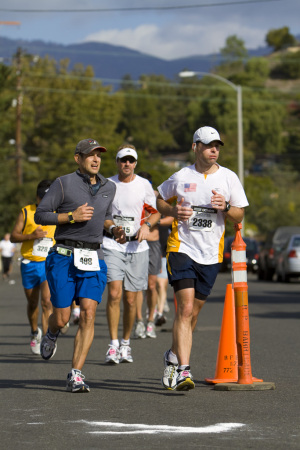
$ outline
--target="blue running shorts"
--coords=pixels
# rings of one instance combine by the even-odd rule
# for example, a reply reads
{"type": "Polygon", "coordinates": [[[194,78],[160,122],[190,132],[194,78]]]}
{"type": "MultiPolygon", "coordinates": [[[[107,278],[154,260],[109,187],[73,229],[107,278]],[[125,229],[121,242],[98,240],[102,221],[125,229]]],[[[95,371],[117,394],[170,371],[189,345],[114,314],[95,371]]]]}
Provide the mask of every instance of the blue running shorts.
{"type": "MultiPolygon", "coordinates": [[[[21,268],[22,284],[25,289],[31,289],[42,284],[46,280],[45,261],[31,261],[26,264],[23,262],[21,262],[21,268]]],[[[26,258],[25,261],[29,261],[26,258]]]]}
{"type": "Polygon", "coordinates": [[[169,282],[172,286],[175,281],[185,279],[194,279],[195,283],[194,287],[196,291],[206,296],[209,295],[214,284],[220,268],[220,263],[205,265],[197,263],[184,253],[170,252],[167,257],[168,276],[169,282]]]}
{"type": "Polygon", "coordinates": [[[50,252],[46,259],[46,273],[51,295],[51,301],[54,307],[59,308],[65,308],[71,306],[73,299],[79,306],[79,298],[86,298],[94,300],[100,303],[107,283],[107,267],[105,261],[99,259],[100,271],[83,271],[74,266],[74,255],[68,256],[61,255],[56,252],[50,252]]]}

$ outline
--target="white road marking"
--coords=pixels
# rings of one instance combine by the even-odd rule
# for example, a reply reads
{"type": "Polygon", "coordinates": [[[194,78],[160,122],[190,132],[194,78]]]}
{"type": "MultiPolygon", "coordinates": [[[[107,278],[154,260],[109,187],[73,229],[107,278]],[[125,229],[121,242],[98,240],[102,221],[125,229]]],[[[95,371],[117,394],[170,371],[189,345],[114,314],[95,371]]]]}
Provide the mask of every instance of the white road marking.
{"type": "Polygon", "coordinates": [[[220,423],[213,425],[202,427],[175,427],[177,426],[159,425],[133,424],[129,424],[113,422],[100,422],[83,420],[75,422],[84,423],[93,427],[99,427],[100,429],[96,431],[88,431],[89,434],[150,434],[161,433],[168,434],[166,433],[175,434],[188,434],[219,433],[231,431],[245,426],[245,424],[239,423],[220,423]]]}

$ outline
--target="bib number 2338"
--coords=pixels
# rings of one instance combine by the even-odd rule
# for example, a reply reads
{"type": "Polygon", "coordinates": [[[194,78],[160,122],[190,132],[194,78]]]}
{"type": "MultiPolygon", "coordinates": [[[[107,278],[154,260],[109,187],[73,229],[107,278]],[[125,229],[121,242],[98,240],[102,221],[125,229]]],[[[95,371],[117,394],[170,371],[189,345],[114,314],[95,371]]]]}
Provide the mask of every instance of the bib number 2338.
{"type": "Polygon", "coordinates": [[[211,232],[214,228],[216,223],[217,216],[217,212],[215,209],[211,208],[199,207],[193,206],[192,208],[194,211],[192,215],[189,220],[189,228],[192,230],[199,230],[207,232],[211,232]]]}
{"type": "Polygon", "coordinates": [[[100,269],[98,257],[97,252],[94,250],[78,249],[74,249],[74,265],[79,269],[85,271],[100,271],[100,269]]]}

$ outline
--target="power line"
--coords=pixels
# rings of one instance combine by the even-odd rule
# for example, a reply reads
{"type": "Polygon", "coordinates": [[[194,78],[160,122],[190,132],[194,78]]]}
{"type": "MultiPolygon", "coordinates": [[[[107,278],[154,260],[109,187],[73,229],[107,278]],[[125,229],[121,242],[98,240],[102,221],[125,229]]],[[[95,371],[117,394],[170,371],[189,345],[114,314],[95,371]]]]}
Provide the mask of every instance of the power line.
{"type": "MultiPolygon", "coordinates": [[[[200,100],[204,98],[201,96],[189,96],[161,94],[145,93],[140,91],[138,92],[128,92],[124,91],[110,92],[93,90],[89,90],[66,88],[56,88],[42,87],[28,86],[24,84],[22,87],[24,93],[29,92],[44,93],[61,94],[61,93],[73,95],[109,96],[112,98],[120,98],[124,97],[140,99],[150,99],[179,101],[190,100],[200,100]]],[[[291,100],[269,99],[257,99],[245,98],[242,104],[267,104],[272,105],[279,104],[288,105],[291,100]]],[[[221,98],[211,98],[206,100],[208,103],[218,103],[221,98]]],[[[226,100],[222,99],[227,103],[236,103],[236,98],[228,98],[226,100]]]]}
{"type": "MultiPolygon", "coordinates": [[[[137,80],[131,79],[120,79],[97,77],[89,77],[85,75],[76,75],[68,74],[35,72],[35,73],[24,74],[24,78],[30,80],[36,77],[39,78],[60,80],[76,80],[89,82],[93,83],[94,82],[109,84],[121,84],[130,86],[141,87],[146,84],[147,86],[160,87],[164,88],[167,87],[185,89],[198,89],[213,90],[217,88],[224,91],[228,90],[228,86],[220,85],[215,83],[210,85],[197,83],[180,83],[166,80],[164,81],[157,81],[146,78],[137,80]]],[[[243,86],[243,91],[262,92],[266,92],[274,94],[281,94],[281,91],[277,87],[253,86],[243,86]]],[[[287,95],[294,94],[300,92],[300,89],[295,88],[290,92],[286,92],[287,95]]]]}
{"type": "Polygon", "coordinates": [[[79,13],[102,12],[109,12],[132,11],[145,11],[166,10],[170,10],[187,9],[208,7],[238,5],[257,3],[274,2],[283,0],[247,0],[245,1],[237,1],[223,2],[211,3],[188,5],[166,6],[133,7],[113,8],[97,8],[87,9],[89,8],[81,9],[20,9],[4,8],[0,8],[0,11],[7,12],[30,13],[74,13],[81,12],[79,13]]]}

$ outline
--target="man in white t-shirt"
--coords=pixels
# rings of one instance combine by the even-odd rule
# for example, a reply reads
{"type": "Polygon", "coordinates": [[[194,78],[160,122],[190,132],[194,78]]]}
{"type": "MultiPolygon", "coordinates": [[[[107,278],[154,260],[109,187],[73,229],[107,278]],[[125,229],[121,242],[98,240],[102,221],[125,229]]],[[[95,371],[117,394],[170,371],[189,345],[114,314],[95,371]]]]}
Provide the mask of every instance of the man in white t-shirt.
{"type": "Polygon", "coordinates": [[[16,249],[16,245],[11,242],[10,239],[10,233],[6,233],[3,240],[1,240],[0,245],[0,249],[2,264],[2,269],[3,279],[5,280],[9,279],[12,269],[12,261],[14,253],[16,249]]]}
{"type": "Polygon", "coordinates": [[[220,147],[224,145],[217,130],[205,125],[194,132],[192,148],[195,154],[195,164],[184,168],[174,174],[158,187],[159,195],[157,201],[157,208],[162,215],[174,217],[171,234],[168,239],[167,251],[168,271],[169,282],[173,286],[178,305],[173,328],[173,341],[171,349],[166,352],[164,356],[165,367],[162,383],[166,389],[187,390],[195,388],[189,364],[192,342],[192,332],[195,328],[198,315],[213,287],[223,258],[225,223],[227,219],[235,223],[241,222],[244,215],[244,208],[249,205],[244,190],[236,174],[217,163],[220,147]]]}
{"type": "Polygon", "coordinates": [[[116,159],[118,174],[110,178],[116,185],[116,193],[112,205],[112,215],[115,226],[122,226],[126,234],[126,244],[120,244],[114,240],[112,231],[114,226],[110,227],[110,233],[104,233],[103,245],[104,257],[107,267],[108,294],[107,307],[106,311],[111,341],[106,355],[105,362],[115,364],[125,362],[132,363],[133,359],[131,354],[130,339],[131,332],[135,321],[137,292],[147,289],[148,269],[149,254],[147,240],[151,227],[158,222],[160,215],[156,209],[156,199],[152,188],[148,180],[140,177],[134,173],[138,157],[136,150],[133,146],[128,145],[119,148],[116,159]],[[120,304],[123,293],[123,335],[120,343],[118,337],[118,330],[120,315],[120,304]],[[149,215],[142,219],[144,205],[149,215]]]}

